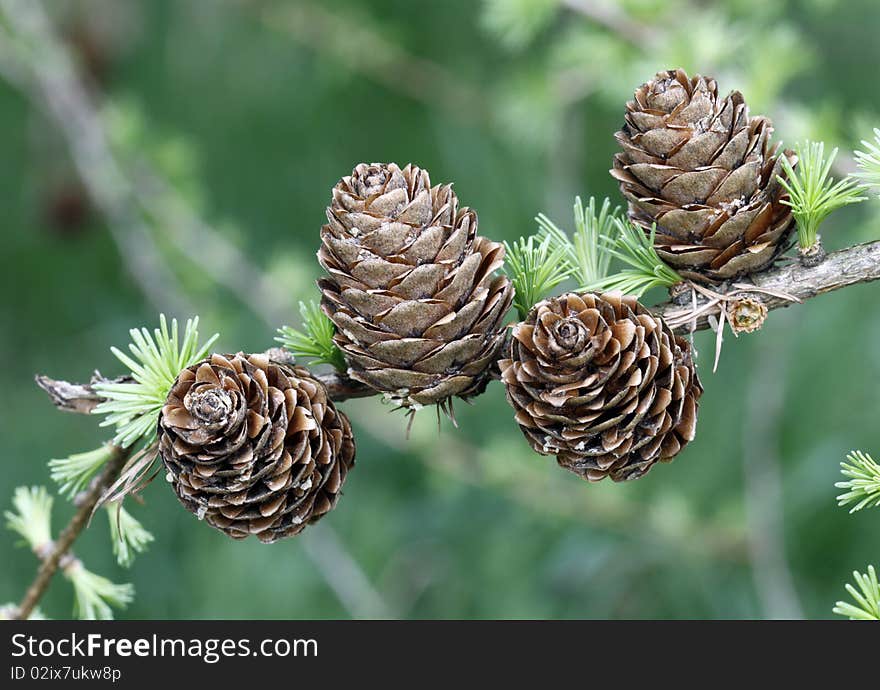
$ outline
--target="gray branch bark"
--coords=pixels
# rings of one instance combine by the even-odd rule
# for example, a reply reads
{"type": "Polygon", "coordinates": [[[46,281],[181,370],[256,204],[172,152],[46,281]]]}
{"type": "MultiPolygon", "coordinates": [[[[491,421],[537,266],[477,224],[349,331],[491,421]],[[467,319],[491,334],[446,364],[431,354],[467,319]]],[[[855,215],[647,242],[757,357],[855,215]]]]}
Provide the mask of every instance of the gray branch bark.
{"type": "MultiPolygon", "coordinates": [[[[54,405],[61,410],[76,413],[89,414],[104,398],[94,390],[93,385],[102,382],[111,382],[96,371],[88,384],[82,384],[56,380],[46,376],[40,375],[35,375],[35,381],[38,386],[45,391],[54,405]]],[[[122,377],[111,381],[118,383],[129,379],[122,377]]]]}
{"type": "MultiPolygon", "coordinates": [[[[830,254],[818,266],[808,267],[795,260],[751,277],[751,283],[763,291],[785,293],[802,301],[855,284],[871,282],[880,279],[880,240],[846,248],[830,254]]],[[[690,303],[682,305],[670,301],[657,306],[653,310],[662,317],[680,316],[682,309],[690,309],[690,303]]],[[[793,302],[780,297],[756,291],[755,295],[761,298],[769,310],[790,306],[793,302]]],[[[719,313],[717,309],[699,316],[695,324],[695,331],[709,328],[708,316],[719,313]]],[[[699,294],[697,301],[697,309],[710,303],[709,299],[699,294]]],[[[683,333],[690,330],[689,324],[676,328],[683,333]]]]}

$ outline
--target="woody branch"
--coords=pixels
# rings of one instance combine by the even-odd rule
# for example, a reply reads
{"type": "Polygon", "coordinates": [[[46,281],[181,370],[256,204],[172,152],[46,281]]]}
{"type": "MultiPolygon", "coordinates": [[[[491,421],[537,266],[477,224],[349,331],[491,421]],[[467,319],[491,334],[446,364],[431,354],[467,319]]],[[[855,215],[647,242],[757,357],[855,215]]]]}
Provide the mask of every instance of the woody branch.
{"type": "MultiPolygon", "coordinates": [[[[763,301],[768,311],[793,304],[792,298],[800,302],[852,285],[880,280],[880,240],[847,248],[831,253],[820,265],[808,267],[794,261],[752,276],[749,283],[737,283],[735,289],[739,298],[749,295],[749,285],[755,286],[754,295],[763,301]]],[[[37,384],[45,390],[57,408],[67,411],[87,413],[101,400],[92,385],[107,380],[96,373],[88,384],[72,383],[43,376],[36,376],[37,384]]],[[[712,304],[712,300],[700,293],[695,293],[695,301],[689,299],[683,304],[671,300],[653,307],[653,311],[665,319],[674,318],[679,324],[675,329],[683,334],[691,330],[703,330],[710,326],[709,318],[724,308],[723,304],[712,304]],[[683,318],[692,312],[698,315],[691,319],[683,318]]],[[[368,397],[376,393],[372,389],[342,374],[331,372],[314,374],[326,386],[330,398],[337,402],[355,398],[368,397]]],[[[289,361],[290,355],[276,347],[267,352],[276,360],[289,361]]],[[[722,286],[717,292],[723,295],[726,289],[722,286]]]]}

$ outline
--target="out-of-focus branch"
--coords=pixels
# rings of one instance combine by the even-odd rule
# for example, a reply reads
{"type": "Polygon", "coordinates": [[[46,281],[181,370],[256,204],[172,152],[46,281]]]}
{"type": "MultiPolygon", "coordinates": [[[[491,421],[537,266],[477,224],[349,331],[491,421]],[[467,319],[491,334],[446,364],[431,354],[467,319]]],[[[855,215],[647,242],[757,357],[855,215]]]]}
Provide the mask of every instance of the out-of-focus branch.
{"type": "Polygon", "coordinates": [[[562,0],[562,5],[571,10],[582,15],[595,23],[608,29],[629,43],[642,47],[655,41],[657,37],[657,31],[632,19],[627,15],[616,5],[604,0],[562,0]]]}
{"type": "Polygon", "coordinates": [[[0,53],[0,67],[7,77],[30,95],[41,109],[45,110],[64,137],[83,183],[108,221],[123,260],[128,263],[133,276],[154,305],[178,313],[194,313],[194,309],[184,301],[180,287],[154,243],[152,231],[143,218],[151,217],[158,227],[173,230],[162,234],[175,248],[219,284],[225,286],[252,311],[273,327],[287,320],[292,312],[292,303],[272,287],[272,281],[240,250],[221,233],[203,221],[170,185],[144,162],[120,161],[110,145],[103,117],[75,69],[70,53],[54,33],[38,1],[25,6],[18,0],[4,0],[0,7],[9,17],[18,41],[27,40],[38,48],[33,55],[20,53],[16,61],[14,51],[7,46],[0,53]],[[20,27],[33,25],[28,35],[20,27]],[[43,61],[44,54],[54,56],[53,60],[43,61]]]}
{"type": "Polygon", "coordinates": [[[219,231],[204,221],[170,184],[149,167],[145,162],[139,160],[133,176],[136,181],[134,192],[143,210],[158,220],[159,227],[171,230],[162,234],[173,246],[217,283],[224,286],[251,311],[272,328],[289,320],[293,311],[293,303],[273,286],[272,280],[242,251],[219,231]]]}
{"type": "Polygon", "coordinates": [[[249,2],[245,4],[259,9],[259,17],[267,28],[281,32],[322,55],[326,55],[356,74],[360,74],[390,90],[432,107],[440,108],[463,120],[484,120],[489,109],[481,92],[457,77],[441,65],[409,52],[363,22],[341,12],[328,10],[323,3],[302,1],[297,3],[249,2]]]}
{"type": "Polygon", "coordinates": [[[370,620],[396,618],[396,612],[386,603],[366,577],[359,565],[344,547],[336,533],[329,526],[320,524],[312,527],[302,538],[303,548],[321,573],[326,582],[330,585],[343,605],[353,618],[370,620]]]}
{"type": "Polygon", "coordinates": [[[91,96],[78,78],[73,60],[54,30],[40,0],[0,0],[0,16],[8,31],[0,23],[0,33],[7,33],[0,69],[4,69],[12,82],[22,87],[64,137],[76,169],[94,203],[108,220],[108,227],[119,249],[121,258],[147,298],[158,308],[178,313],[194,312],[154,243],[149,229],[134,203],[132,187],[114,157],[91,96]]]}

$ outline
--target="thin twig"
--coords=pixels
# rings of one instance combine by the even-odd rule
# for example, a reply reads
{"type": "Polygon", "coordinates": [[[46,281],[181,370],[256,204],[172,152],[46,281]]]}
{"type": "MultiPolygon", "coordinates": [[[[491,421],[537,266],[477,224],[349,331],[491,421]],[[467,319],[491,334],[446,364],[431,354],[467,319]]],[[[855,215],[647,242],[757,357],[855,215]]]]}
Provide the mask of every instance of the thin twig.
{"type": "Polygon", "coordinates": [[[31,585],[30,585],[16,611],[16,619],[26,620],[30,615],[46,591],[54,574],[58,570],[61,560],[69,551],[72,545],[86,526],[97,502],[106,489],[115,479],[131,453],[131,449],[125,449],[114,445],[110,458],[101,472],[86,493],[82,495],[75,513],[44,558],[31,585]]]}
{"type": "Polygon", "coordinates": [[[59,410],[77,413],[88,414],[104,399],[91,386],[96,382],[95,378],[88,384],[79,384],[56,380],[46,376],[36,375],[35,380],[38,386],[48,394],[52,402],[59,410]]]}

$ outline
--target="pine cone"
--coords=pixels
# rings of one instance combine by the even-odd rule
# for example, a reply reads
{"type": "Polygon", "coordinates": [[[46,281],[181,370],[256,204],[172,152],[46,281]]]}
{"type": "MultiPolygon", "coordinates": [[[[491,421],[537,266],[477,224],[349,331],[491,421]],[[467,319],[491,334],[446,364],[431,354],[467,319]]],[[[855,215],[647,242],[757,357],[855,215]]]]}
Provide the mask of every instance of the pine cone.
{"type": "Polygon", "coordinates": [[[269,360],[265,355],[231,355],[216,354],[183,370],[175,381],[159,417],[158,432],[159,452],[179,500],[187,509],[235,539],[254,534],[265,543],[296,534],[334,508],[348,471],[354,464],[355,446],[349,422],[327,397],[324,386],[301,367],[289,367],[269,360]]]}
{"type": "Polygon", "coordinates": [[[615,156],[612,173],[629,203],[630,220],[649,231],[656,222],[655,246],[660,257],[684,277],[703,282],[718,282],[766,269],[787,246],[793,223],[790,207],[781,202],[788,197],[776,177],[783,174],[782,155],[794,165],[798,159],[791,150],[778,155],[776,145],[770,145],[771,121],[764,117],[750,117],[743,97],[737,90],[720,99],[716,80],[698,75],[690,79],[682,69],[659,72],[654,79],[636,89],[634,101],[628,102],[624,128],[615,135],[623,150],[615,156]]]}
{"type": "Polygon", "coordinates": [[[514,296],[510,281],[504,275],[492,276],[503,264],[504,246],[477,236],[477,214],[469,208],[461,208],[451,185],[431,186],[428,172],[411,164],[402,169],[393,164],[360,164],[334,187],[331,206],[327,209],[328,224],[321,231],[322,244],[317,257],[329,275],[318,282],[323,293],[322,308],[338,329],[334,339],[349,364],[349,375],[405,406],[413,407],[443,402],[454,395],[466,398],[481,393],[487,382],[487,367],[492,363],[504,341],[502,320],[514,296]]]}
{"type": "Polygon", "coordinates": [[[533,450],[543,455],[556,455],[560,465],[594,482],[610,476],[614,482],[641,477],[658,461],[670,461],[694,436],[701,388],[686,340],[674,336],[668,326],[634,299],[617,294],[570,293],[538,303],[525,320],[514,327],[508,359],[499,361],[508,400],[516,411],[516,419],[533,450]]]}

